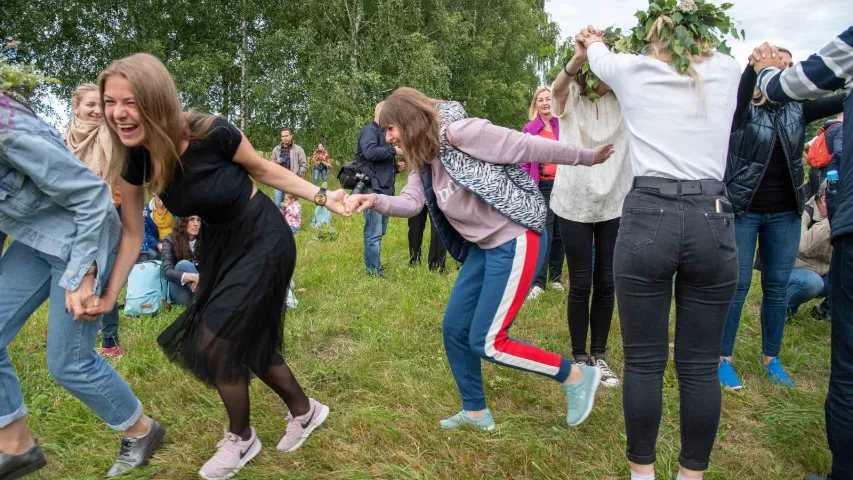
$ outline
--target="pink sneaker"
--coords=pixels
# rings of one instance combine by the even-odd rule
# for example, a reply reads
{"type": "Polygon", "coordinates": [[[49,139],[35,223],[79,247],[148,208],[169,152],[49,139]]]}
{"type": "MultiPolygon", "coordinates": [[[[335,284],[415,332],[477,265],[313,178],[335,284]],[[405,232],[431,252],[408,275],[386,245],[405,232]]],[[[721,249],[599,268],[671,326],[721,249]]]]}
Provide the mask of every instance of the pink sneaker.
{"type": "Polygon", "coordinates": [[[243,441],[239,436],[229,432],[225,432],[225,436],[217,445],[218,450],[211,459],[206,462],[198,473],[202,478],[208,480],[224,480],[234,476],[252,459],[259,453],[262,447],[260,440],[256,436],[254,428],[251,428],[251,436],[249,440],[243,441]]]}
{"type": "Polygon", "coordinates": [[[118,358],[124,355],[124,351],[120,345],[115,346],[117,347],[106,348],[102,348],[99,353],[102,357],[109,358],[118,358]]]}
{"type": "Polygon", "coordinates": [[[286,429],[286,433],[277,446],[277,451],[291,452],[299,448],[304,442],[313,430],[325,421],[329,413],[329,408],[313,399],[309,399],[310,409],[308,413],[297,417],[288,414],[287,418],[288,424],[286,429]]]}

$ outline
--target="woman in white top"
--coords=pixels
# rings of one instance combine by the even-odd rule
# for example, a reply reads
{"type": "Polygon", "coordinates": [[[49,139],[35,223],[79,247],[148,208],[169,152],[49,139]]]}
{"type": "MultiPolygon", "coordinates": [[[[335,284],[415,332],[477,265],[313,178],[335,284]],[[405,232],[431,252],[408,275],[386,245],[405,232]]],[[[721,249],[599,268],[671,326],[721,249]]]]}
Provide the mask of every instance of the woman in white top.
{"type": "Polygon", "coordinates": [[[561,236],[566,239],[565,248],[569,271],[568,322],[574,360],[599,367],[602,386],[618,386],[619,380],[606,364],[606,349],[614,308],[613,254],[620,222],[623,201],[631,187],[633,177],[630,166],[626,132],[617,98],[605,83],[600,82],[593,92],[601,97],[593,101],[587,91],[585,74],[578,74],[588,57],[584,43],[576,39],[574,55],[552,84],[553,99],[551,110],[559,119],[561,135],[560,141],[589,148],[602,143],[614,144],[615,153],[607,163],[578,172],[558,165],[550,201],[561,236]],[[587,334],[590,330],[590,347],[587,351],[587,334]]]}
{"type": "Polygon", "coordinates": [[[699,479],[707,468],[719,421],[721,397],[717,372],[724,322],[737,286],[738,271],[731,205],[725,199],[726,190],[722,181],[741,68],[734,59],[719,52],[693,56],[686,74],[677,73],[665,43],[656,35],[649,35],[648,55],[613,54],[604,46],[602,33],[590,27],[579,34],[587,50],[591,70],[614,91],[619,100],[627,132],[634,177],[633,188],[625,199],[614,257],[614,274],[625,356],[624,401],[628,459],[631,463],[632,479],[653,479],[656,441],[661,416],[663,378],[669,356],[669,313],[673,294],[672,279],[676,273],[675,367],[679,382],[682,429],[679,479],[699,479]]]}

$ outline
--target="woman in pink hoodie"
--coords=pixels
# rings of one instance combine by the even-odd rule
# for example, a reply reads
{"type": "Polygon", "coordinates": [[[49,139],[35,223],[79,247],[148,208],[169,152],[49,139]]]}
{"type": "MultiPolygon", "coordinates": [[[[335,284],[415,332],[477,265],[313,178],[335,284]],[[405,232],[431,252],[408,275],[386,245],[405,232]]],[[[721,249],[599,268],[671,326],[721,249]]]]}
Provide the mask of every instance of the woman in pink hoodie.
{"type": "Polygon", "coordinates": [[[347,211],[373,209],[383,215],[411,217],[421,212],[425,204],[450,254],[463,264],[449,301],[443,321],[443,335],[447,357],[462,398],[463,410],[440,422],[442,428],[455,428],[467,425],[486,430],[494,429],[494,421],[486,406],[481,374],[481,359],[549,377],[562,384],[567,396],[566,422],[571,426],[580,424],[591,412],[599,379],[597,367],[575,364],[570,360],[509,337],[508,332],[545,257],[545,205],[533,181],[518,165],[524,160],[587,166],[603,162],[612,154],[612,145],[605,145],[589,150],[536,137],[493,125],[484,119],[467,119],[461,105],[456,102],[429,99],[417,90],[402,87],[386,99],[379,119],[387,140],[402,149],[410,170],[407,184],[399,196],[370,194],[349,196],[347,211]]]}

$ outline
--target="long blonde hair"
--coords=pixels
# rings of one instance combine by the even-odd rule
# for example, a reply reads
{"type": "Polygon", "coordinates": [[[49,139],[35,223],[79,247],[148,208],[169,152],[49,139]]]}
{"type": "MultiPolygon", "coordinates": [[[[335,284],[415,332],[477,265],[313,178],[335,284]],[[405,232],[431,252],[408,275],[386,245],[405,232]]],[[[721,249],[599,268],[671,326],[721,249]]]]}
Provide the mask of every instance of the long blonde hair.
{"type": "Polygon", "coordinates": [[[403,87],[394,91],[383,103],[379,116],[379,124],[381,128],[385,129],[392,125],[399,128],[405,148],[405,157],[407,165],[411,168],[419,170],[430,164],[435,158],[440,138],[439,134],[438,113],[436,105],[440,100],[431,99],[416,89],[403,87]]]}
{"type": "MultiPolygon", "coordinates": [[[[112,75],[120,75],[128,81],[141,117],[141,121],[146,137],[143,144],[149,152],[153,169],[150,175],[149,190],[155,194],[159,194],[169,185],[174,177],[175,170],[180,164],[179,152],[181,141],[204,137],[209,133],[215,116],[192,111],[183,113],[173,78],[161,61],[152,55],[145,53],[139,53],[115,61],[99,75],[98,84],[100,89],[102,110],[105,111],[104,98],[105,84],[112,75]]],[[[109,177],[112,181],[118,178],[128,162],[128,153],[115,130],[109,128],[116,153],[110,167],[109,177]]]]}
{"type": "Polygon", "coordinates": [[[529,112],[529,120],[532,121],[537,117],[538,113],[536,107],[537,98],[542,92],[546,91],[551,93],[551,89],[547,86],[539,86],[536,90],[533,96],[530,107],[529,112]]]}
{"type": "Polygon", "coordinates": [[[77,87],[74,91],[71,96],[71,103],[73,108],[77,108],[85,95],[90,92],[93,91],[97,92],[99,89],[98,85],[90,83],[84,83],[77,87]]]}

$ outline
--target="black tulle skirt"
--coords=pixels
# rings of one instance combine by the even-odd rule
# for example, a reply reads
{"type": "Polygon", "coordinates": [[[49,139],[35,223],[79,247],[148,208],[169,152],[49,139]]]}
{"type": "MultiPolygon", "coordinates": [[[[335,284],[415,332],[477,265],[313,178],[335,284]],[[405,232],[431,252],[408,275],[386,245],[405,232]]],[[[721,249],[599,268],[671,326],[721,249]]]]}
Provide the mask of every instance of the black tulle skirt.
{"type": "Polygon", "coordinates": [[[158,337],[158,342],[168,358],[188,368],[197,378],[209,384],[247,380],[252,373],[261,376],[272,366],[283,364],[283,332],[286,294],[296,260],[296,250],[293,235],[280,212],[266,195],[257,192],[242,212],[228,224],[210,224],[203,221],[199,236],[199,284],[194,303],[158,337]]]}

